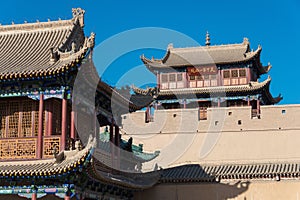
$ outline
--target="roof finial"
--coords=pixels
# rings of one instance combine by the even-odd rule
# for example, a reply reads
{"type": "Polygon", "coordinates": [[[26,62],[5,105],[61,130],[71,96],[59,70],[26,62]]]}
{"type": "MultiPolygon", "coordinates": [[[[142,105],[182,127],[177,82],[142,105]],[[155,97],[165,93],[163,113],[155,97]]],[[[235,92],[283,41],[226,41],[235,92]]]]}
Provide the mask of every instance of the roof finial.
{"type": "Polygon", "coordinates": [[[206,44],[205,42],[206,46],[210,46],[211,42],[210,44],[210,36],[208,30],[206,33],[206,44]]]}
{"type": "Polygon", "coordinates": [[[84,10],[80,8],[73,8],[72,10],[74,22],[75,21],[76,22],[77,18],[81,27],[84,27],[84,18],[85,10],[84,10]]]}
{"type": "Polygon", "coordinates": [[[243,42],[243,44],[247,45],[250,44],[249,41],[250,40],[246,37],[244,37],[243,42]]]}

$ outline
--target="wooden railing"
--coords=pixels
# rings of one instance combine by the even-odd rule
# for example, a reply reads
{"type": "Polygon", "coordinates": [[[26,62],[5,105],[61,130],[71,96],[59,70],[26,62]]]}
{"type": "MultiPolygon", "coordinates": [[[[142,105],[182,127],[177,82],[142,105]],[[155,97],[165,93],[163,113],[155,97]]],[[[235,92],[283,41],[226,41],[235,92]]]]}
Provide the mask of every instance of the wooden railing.
{"type": "Polygon", "coordinates": [[[36,157],[37,141],[37,137],[31,137],[29,138],[14,138],[4,139],[0,139],[0,160],[4,160],[21,159],[35,159],[36,157]]]}
{"type": "MultiPolygon", "coordinates": [[[[11,160],[32,159],[36,159],[37,157],[37,137],[26,137],[24,138],[4,138],[0,139],[0,160],[11,160]]],[[[44,136],[43,139],[43,158],[53,158],[53,151],[55,147],[57,151],[57,152],[61,151],[61,136],[44,136]]]]}
{"type": "Polygon", "coordinates": [[[56,149],[57,150],[55,151],[60,152],[61,137],[59,136],[44,136],[43,139],[43,158],[53,158],[53,151],[55,147],[56,149]]]}

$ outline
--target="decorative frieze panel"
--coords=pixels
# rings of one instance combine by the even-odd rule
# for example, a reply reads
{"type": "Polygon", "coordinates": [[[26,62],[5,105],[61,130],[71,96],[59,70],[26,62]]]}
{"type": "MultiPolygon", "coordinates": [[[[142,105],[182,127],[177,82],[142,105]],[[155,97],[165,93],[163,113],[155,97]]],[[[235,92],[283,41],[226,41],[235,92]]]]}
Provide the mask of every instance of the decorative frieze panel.
{"type": "Polygon", "coordinates": [[[0,160],[4,160],[21,159],[34,159],[36,158],[36,154],[37,138],[23,138],[21,139],[16,138],[12,139],[1,139],[0,142],[0,160]]]}
{"type": "Polygon", "coordinates": [[[57,149],[55,150],[57,153],[60,152],[60,139],[62,139],[58,136],[53,136],[49,137],[44,137],[43,140],[43,158],[53,158],[54,149],[57,149]]]}

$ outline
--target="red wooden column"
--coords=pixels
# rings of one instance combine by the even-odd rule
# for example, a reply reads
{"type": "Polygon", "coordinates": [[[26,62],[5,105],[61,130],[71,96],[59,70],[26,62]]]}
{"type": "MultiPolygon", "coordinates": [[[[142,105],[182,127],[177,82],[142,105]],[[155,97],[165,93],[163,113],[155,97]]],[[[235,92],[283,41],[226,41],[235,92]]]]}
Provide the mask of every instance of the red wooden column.
{"type": "Polygon", "coordinates": [[[183,108],[186,109],[186,99],[184,99],[183,102],[184,103],[183,108]]]}
{"type": "Polygon", "coordinates": [[[35,192],[36,193],[32,193],[32,198],[30,199],[34,200],[37,200],[37,193],[35,192]]]}
{"type": "Polygon", "coordinates": [[[53,123],[53,102],[51,101],[49,101],[48,112],[48,126],[47,135],[50,136],[54,133],[52,133],[53,123]]]}
{"type": "Polygon", "coordinates": [[[219,108],[221,103],[220,102],[220,98],[218,98],[218,106],[219,108]]]}
{"type": "Polygon", "coordinates": [[[247,82],[248,84],[251,80],[251,73],[250,68],[246,68],[246,70],[247,76],[246,74],[247,78],[247,82]]]}
{"type": "Polygon", "coordinates": [[[43,133],[43,114],[44,108],[43,110],[44,104],[44,94],[41,93],[40,95],[39,104],[39,108],[38,129],[37,147],[37,158],[40,159],[42,158],[42,153],[43,145],[42,147],[43,143],[42,141],[43,133]]]}
{"type": "Polygon", "coordinates": [[[67,119],[67,100],[65,96],[66,95],[63,95],[62,104],[62,120],[61,129],[62,127],[61,134],[61,150],[65,150],[66,140],[66,135],[67,119]]]}
{"type": "Polygon", "coordinates": [[[222,85],[222,77],[223,79],[222,75],[221,70],[218,70],[218,78],[217,76],[218,80],[217,78],[218,82],[217,84],[219,85],[217,86],[220,86],[222,85]]]}
{"type": "Polygon", "coordinates": [[[44,102],[45,105],[44,108],[45,106],[44,110],[45,114],[44,115],[44,121],[45,125],[44,130],[45,128],[44,135],[44,136],[48,136],[48,129],[49,123],[48,118],[49,120],[49,104],[48,102],[44,102]]]}
{"type": "Polygon", "coordinates": [[[71,125],[70,130],[70,138],[75,140],[76,137],[75,132],[75,112],[73,109],[71,112],[71,122],[70,127],[71,125]]]}

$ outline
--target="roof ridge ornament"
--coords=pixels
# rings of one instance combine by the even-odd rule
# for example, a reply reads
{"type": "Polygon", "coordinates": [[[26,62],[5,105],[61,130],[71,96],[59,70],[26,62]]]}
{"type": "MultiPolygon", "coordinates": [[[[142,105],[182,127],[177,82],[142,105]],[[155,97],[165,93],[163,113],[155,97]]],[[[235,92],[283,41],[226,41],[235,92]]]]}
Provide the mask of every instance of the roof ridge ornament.
{"type": "Polygon", "coordinates": [[[54,51],[54,49],[52,46],[50,49],[50,63],[54,63],[58,61],[59,57],[59,55],[57,51],[54,51]]]}
{"type": "Polygon", "coordinates": [[[251,44],[250,43],[248,38],[246,37],[243,38],[243,43],[241,44],[247,45],[251,44]]]}
{"type": "Polygon", "coordinates": [[[174,48],[173,43],[169,43],[167,49],[167,50],[172,49],[174,48]]]}
{"type": "Polygon", "coordinates": [[[88,37],[86,41],[87,41],[86,46],[89,48],[94,48],[95,42],[95,35],[97,35],[93,32],[92,31],[90,37],[88,37]]]}
{"type": "Polygon", "coordinates": [[[84,18],[85,10],[84,10],[81,8],[72,8],[72,12],[74,21],[75,23],[78,19],[78,21],[81,27],[84,27],[84,18]]]}
{"type": "Polygon", "coordinates": [[[206,40],[205,44],[206,46],[210,46],[211,42],[210,44],[210,35],[208,31],[206,33],[206,40]]]}

